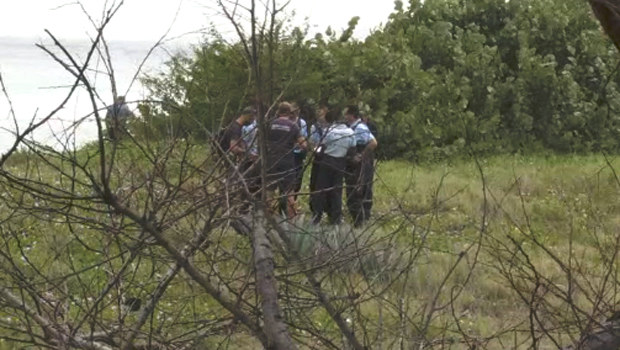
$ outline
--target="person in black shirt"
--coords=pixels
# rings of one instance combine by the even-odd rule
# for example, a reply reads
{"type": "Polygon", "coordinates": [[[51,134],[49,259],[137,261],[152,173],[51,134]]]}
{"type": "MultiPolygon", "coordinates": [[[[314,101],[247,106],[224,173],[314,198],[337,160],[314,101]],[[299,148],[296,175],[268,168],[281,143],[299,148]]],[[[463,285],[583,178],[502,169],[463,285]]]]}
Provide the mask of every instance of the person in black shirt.
{"type": "Polygon", "coordinates": [[[280,199],[280,208],[290,219],[296,215],[296,205],[293,193],[295,181],[295,160],[293,151],[297,145],[303,150],[307,149],[305,139],[301,134],[299,126],[294,122],[290,120],[292,113],[292,107],[288,102],[283,102],[279,105],[276,117],[269,125],[267,129],[266,139],[267,147],[267,154],[264,158],[265,162],[267,178],[267,187],[268,191],[278,190],[280,199]]]}
{"type": "Polygon", "coordinates": [[[256,114],[255,109],[248,107],[242,111],[241,115],[226,128],[220,140],[220,146],[224,153],[233,155],[235,160],[240,160],[246,154],[246,146],[242,136],[243,132],[242,131],[243,126],[250,125],[255,120],[256,114]]]}
{"type": "Polygon", "coordinates": [[[217,139],[218,142],[213,144],[217,154],[223,157],[224,163],[226,180],[225,181],[228,185],[227,190],[232,192],[231,196],[239,200],[241,212],[247,212],[250,207],[250,203],[244,194],[244,182],[250,192],[254,195],[259,193],[260,187],[258,167],[254,165],[257,157],[252,157],[248,151],[248,147],[243,138],[243,127],[252,124],[256,117],[256,113],[253,108],[247,107],[242,111],[240,115],[223,130],[217,139]],[[229,161],[233,162],[232,166],[229,161]]]}

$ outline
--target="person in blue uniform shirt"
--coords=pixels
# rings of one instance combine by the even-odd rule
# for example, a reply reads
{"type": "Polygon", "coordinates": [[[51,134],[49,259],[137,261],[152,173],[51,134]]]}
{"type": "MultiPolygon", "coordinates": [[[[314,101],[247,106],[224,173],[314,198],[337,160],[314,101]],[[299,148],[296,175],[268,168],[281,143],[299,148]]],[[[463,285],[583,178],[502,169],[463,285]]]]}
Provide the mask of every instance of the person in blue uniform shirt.
{"type": "Polygon", "coordinates": [[[324,213],[328,214],[330,224],[340,224],[342,219],[342,203],[343,181],[347,164],[347,156],[355,152],[356,141],[353,130],[347,126],[344,122],[337,122],[339,112],[334,111],[328,111],[325,116],[325,122],[328,124],[323,126],[323,137],[319,139],[314,139],[321,154],[315,165],[316,169],[314,187],[311,196],[312,224],[319,224],[324,213]]]}
{"type": "Polygon", "coordinates": [[[359,108],[355,105],[350,105],[345,110],[345,120],[354,133],[356,148],[354,156],[348,157],[345,179],[346,184],[347,206],[355,227],[359,227],[369,220],[372,207],[374,172],[374,152],[377,146],[377,142],[375,137],[370,131],[368,127],[361,119],[359,108]]]}
{"type": "Polygon", "coordinates": [[[128,120],[134,116],[133,112],[130,110],[125,101],[125,96],[118,96],[115,100],[113,105],[108,107],[105,120],[109,139],[113,141],[120,141],[127,133],[127,126],[128,120]]]}

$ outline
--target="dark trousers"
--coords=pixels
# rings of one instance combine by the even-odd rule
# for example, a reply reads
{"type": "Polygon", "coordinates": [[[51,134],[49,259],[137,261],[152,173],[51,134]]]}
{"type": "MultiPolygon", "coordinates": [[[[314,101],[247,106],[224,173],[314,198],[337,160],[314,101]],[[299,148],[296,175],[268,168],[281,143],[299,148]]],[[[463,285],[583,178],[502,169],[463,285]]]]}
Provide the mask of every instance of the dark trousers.
{"type": "Polygon", "coordinates": [[[294,153],[295,169],[295,180],[293,186],[293,190],[295,194],[295,199],[297,199],[297,196],[301,189],[303,180],[303,175],[305,168],[305,164],[304,164],[306,156],[306,152],[302,152],[298,153],[294,153]]]}
{"type": "MultiPolygon", "coordinates": [[[[312,164],[310,176],[309,189],[310,194],[314,193],[316,189],[316,181],[318,172],[320,167],[322,154],[320,155],[314,154],[312,160],[312,164]]],[[[323,208],[324,212],[329,212],[330,210],[329,206],[331,202],[327,201],[326,207],[323,208]]],[[[310,209],[314,214],[312,199],[310,196],[309,205],[310,209]]]]}
{"type": "Polygon", "coordinates": [[[369,156],[363,159],[359,164],[348,164],[345,179],[346,184],[347,204],[348,209],[354,224],[354,226],[358,227],[368,220],[369,220],[372,206],[374,171],[374,161],[373,157],[369,156]]]}
{"type": "Polygon", "coordinates": [[[314,188],[311,195],[311,206],[313,213],[313,223],[318,224],[321,220],[323,213],[327,213],[331,224],[337,224],[341,222],[342,216],[342,199],[343,185],[346,163],[345,157],[337,158],[327,155],[323,155],[320,161],[315,164],[312,171],[316,168],[314,183],[314,188]]]}

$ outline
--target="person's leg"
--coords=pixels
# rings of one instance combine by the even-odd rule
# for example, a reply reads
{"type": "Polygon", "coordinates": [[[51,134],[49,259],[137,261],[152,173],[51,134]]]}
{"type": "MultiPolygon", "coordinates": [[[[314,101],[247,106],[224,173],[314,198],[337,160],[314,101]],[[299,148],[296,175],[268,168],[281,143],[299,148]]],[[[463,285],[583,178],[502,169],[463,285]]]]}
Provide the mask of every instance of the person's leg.
{"type": "Polygon", "coordinates": [[[347,206],[352,220],[355,226],[360,226],[362,217],[361,213],[362,209],[362,189],[360,185],[360,168],[355,168],[353,169],[349,168],[346,175],[345,174],[347,201],[347,206]]]}
{"type": "MultiPolygon", "coordinates": [[[[310,173],[309,192],[311,197],[314,192],[316,187],[316,179],[318,170],[320,163],[317,159],[313,157],[312,165],[311,168],[310,173]]],[[[313,204],[312,198],[309,202],[311,212],[315,210],[312,208],[313,204]]]]}
{"type": "Polygon", "coordinates": [[[283,164],[280,168],[281,172],[280,178],[278,182],[278,188],[280,199],[281,208],[280,209],[288,218],[289,220],[294,218],[297,214],[297,210],[294,195],[295,177],[295,173],[294,164],[292,163],[290,164],[283,164]]]}
{"type": "Polygon", "coordinates": [[[318,168],[316,176],[316,180],[314,192],[314,197],[317,200],[312,204],[317,208],[313,207],[315,214],[315,219],[314,223],[317,224],[319,223],[322,217],[323,213],[327,212],[330,207],[328,199],[329,197],[329,190],[327,190],[331,187],[332,179],[332,169],[327,159],[327,155],[321,163],[318,168]]]}
{"type": "Polygon", "coordinates": [[[331,177],[330,185],[331,189],[328,193],[328,200],[329,206],[327,210],[331,224],[340,224],[342,220],[342,199],[344,174],[346,163],[344,157],[339,159],[335,159],[331,169],[330,179],[331,177]]]}
{"type": "Polygon", "coordinates": [[[268,172],[265,181],[265,194],[267,210],[273,215],[279,213],[280,209],[280,197],[278,192],[278,182],[279,176],[274,172],[273,167],[267,166],[268,172]]]}
{"type": "Polygon", "coordinates": [[[366,221],[370,219],[371,212],[373,200],[373,192],[374,170],[374,161],[371,159],[365,162],[361,176],[362,182],[362,206],[361,211],[362,217],[362,221],[366,221]]]}
{"type": "Polygon", "coordinates": [[[318,162],[313,162],[311,173],[310,198],[310,207],[312,214],[312,221],[315,225],[320,222],[322,215],[324,211],[324,203],[322,195],[322,192],[317,191],[317,187],[318,179],[321,174],[320,165],[318,162]]]}
{"type": "Polygon", "coordinates": [[[299,212],[295,198],[295,193],[293,189],[295,185],[295,174],[293,171],[288,177],[288,179],[285,184],[284,192],[286,196],[286,214],[288,219],[291,220],[297,216],[299,212]]]}

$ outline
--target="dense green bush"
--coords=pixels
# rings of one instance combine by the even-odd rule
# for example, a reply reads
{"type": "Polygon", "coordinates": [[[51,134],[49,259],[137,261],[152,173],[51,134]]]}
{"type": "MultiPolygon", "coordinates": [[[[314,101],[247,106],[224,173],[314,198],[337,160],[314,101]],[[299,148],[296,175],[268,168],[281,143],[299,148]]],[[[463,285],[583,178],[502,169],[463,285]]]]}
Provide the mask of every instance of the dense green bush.
{"type": "MultiPolygon", "coordinates": [[[[262,87],[265,101],[274,101],[281,93],[285,99],[316,101],[326,98],[340,106],[354,102],[364,106],[378,125],[381,155],[388,158],[433,159],[466,154],[472,150],[485,153],[515,153],[545,150],[563,153],[617,151],[620,147],[620,123],[616,113],[619,101],[618,80],[612,73],[618,62],[616,50],[599,28],[587,3],[579,0],[428,0],[412,0],[406,9],[399,0],[386,24],[362,41],[350,38],[359,18],[353,18],[340,36],[331,30],[309,39],[300,28],[289,28],[290,21],[277,26],[274,39],[262,35],[259,41],[261,50],[262,87]]],[[[154,98],[164,103],[149,110],[149,122],[163,134],[180,133],[202,138],[219,126],[223,118],[231,116],[251,100],[248,81],[250,66],[240,43],[230,45],[216,35],[211,35],[188,56],[179,56],[170,61],[166,73],[144,79],[154,98]]]]}

